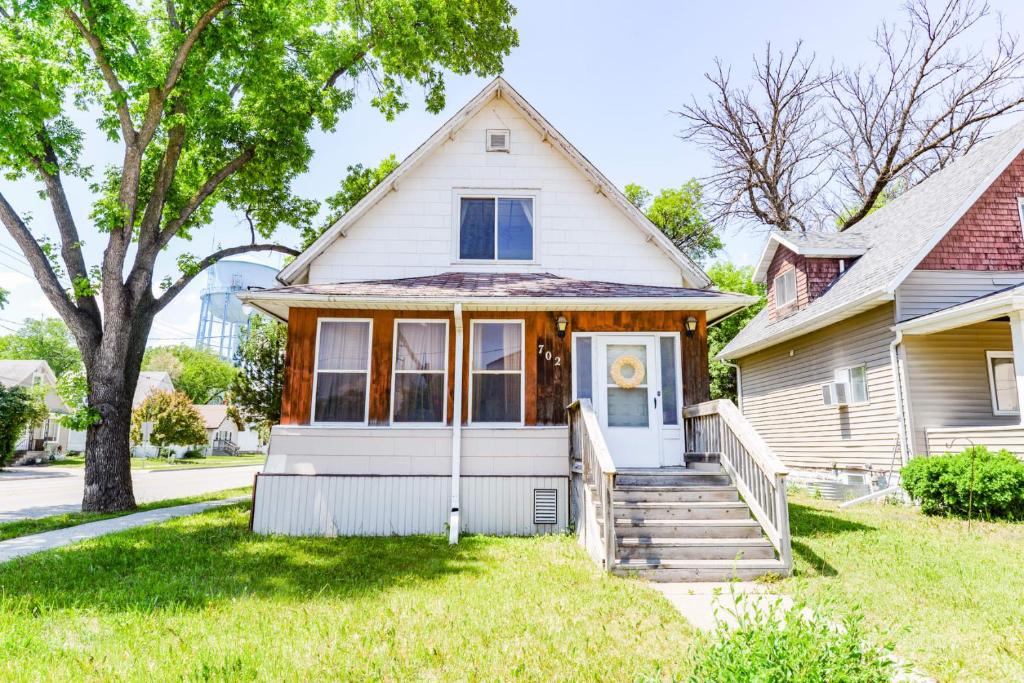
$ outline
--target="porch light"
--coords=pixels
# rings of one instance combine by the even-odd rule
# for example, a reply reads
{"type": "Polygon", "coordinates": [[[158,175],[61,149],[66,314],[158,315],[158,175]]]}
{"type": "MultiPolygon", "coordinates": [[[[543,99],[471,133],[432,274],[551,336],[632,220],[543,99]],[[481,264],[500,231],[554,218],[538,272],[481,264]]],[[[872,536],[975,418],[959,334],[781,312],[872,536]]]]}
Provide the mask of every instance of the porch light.
{"type": "Polygon", "coordinates": [[[687,337],[692,337],[696,330],[698,325],[698,321],[696,317],[692,316],[688,316],[685,321],[685,333],[687,337]]]}
{"type": "Polygon", "coordinates": [[[560,315],[556,320],[556,324],[557,334],[559,338],[564,338],[566,333],[568,322],[564,315],[560,315]]]}

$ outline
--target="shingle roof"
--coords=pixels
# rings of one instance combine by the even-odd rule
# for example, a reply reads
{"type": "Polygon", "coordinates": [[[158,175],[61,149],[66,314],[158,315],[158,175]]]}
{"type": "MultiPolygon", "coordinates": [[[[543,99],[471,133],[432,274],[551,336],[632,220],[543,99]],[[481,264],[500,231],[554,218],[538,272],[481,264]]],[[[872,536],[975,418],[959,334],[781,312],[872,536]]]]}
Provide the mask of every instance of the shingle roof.
{"type": "MultiPolygon", "coordinates": [[[[836,233],[838,240],[862,240],[867,250],[828,290],[803,309],[780,320],[769,322],[767,308],[758,314],[719,354],[722,358],[737,358],[846,318],[893,298],[895,290],[906,276],[927,254],[1002,170],[1019,154],[1024,146],[1024,121],[978,145],[970,152],[842,233],[836,233]]],[[[808,239],[820,240],[820,233],[808,239]]]]}
{"type": "Polygon", "coordinates": [[[7,387],[19,386],[28,387],[32,386],[32,378],[38,371],[43,377],[47,384],[54,384],[53,374],[45,360],[0,360],[0,384],[7,387]]]}
{"type": "Polygon", "coordinates": [[[199,413],[203,419],[206,429],[218,429],[227,418],[227,406],[222,404],[220,405],[195,405],[193,406],[199,413]]]}

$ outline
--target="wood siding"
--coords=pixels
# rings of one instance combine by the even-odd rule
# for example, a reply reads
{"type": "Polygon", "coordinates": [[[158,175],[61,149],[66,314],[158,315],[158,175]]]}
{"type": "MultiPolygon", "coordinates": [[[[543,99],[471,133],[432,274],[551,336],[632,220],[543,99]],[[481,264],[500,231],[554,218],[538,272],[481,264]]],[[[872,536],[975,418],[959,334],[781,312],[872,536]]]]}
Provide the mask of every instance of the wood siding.
{"type": "Polygon", "coordinates": [[[899,322],[957,305],[1006,288],[1024,283],[1024,272],[964,271],[942,271],[914,270],[897,289],[897,307],[899,322]]]}
{"type": "Polygon", "coordinates": [[[887,469],[891,464],[898,431],[898,422],[889,353],[894,311],[893,304],[886,304],[834,325],[741,359],[743,412],[752,425],[786,464],[795,469],[825,469],[870,465],[887,469]],[[844,407],[824,406],[821,393],[821,384],[831,381],[837,368],[866,364],[869,403],[844,407]]]}
{"type": "Polygon", "coordinates": [[[780,244],[767,271],[767,293],[770,321],[775,321],[804,308],[828,289],[839,275],[839,261],[835,259],[809,258],[797,254],[780,244]],[[790,268],[795,269],[796,291],[796,301],[779,310],[775,304],[775,278],[790,268]]]}
{"type": "MultiPolygon", "coordinates": [[[[488,312],[472,311],[463,315],[465,335],[464,364],[468,374],[470,355],[469,329],[473,320],[516,319],[525,320],[525,401],[524,424],[531,426],[566,424],[565,408],[571,400],[571,332],[679,332],[681,336],[683,390],[685,403],[698,403],[709,398],[706,315],[701,311],[565,312],[569,327],[564,339],[558,338],[556,326],[558,312],[488,312]],[[691,338],[684,334],[684,320],[691,315],[698,319],[698,329],[691,338]],[[553,353],[550,361],[546,355],[547,349],[553,353]]],[[[390,425],[390,409],[394,320],[409,318],[452,318],[450,313],[293,308],[290,312],[285,384],[282,406],[281,425],[310,424],[317,324],[318,318],[371,318],[373,322],[370,380],[369,425],[390,425]]],[[[447,416],[450,424],[454,391],[454,328],[449,324],[449,371],[447,416]]],[[[463,381],[463,420],[468,421],[468,381],[463,381]]]]}
{"type": "Polygon", "coordinates": [[[1017,425],[1001,427],[988,427],[932,428],[927,430],[926,437],[927,454],[934,455],[950,452],[960,452],[972,445],[985,446],[994,451],[1006,449],[1019,458],[1024,459],[1024,427],[1017,425]]]}
{"type": "MultiPolygon", "coordinates": [[[[273,533],[300,536],[379,536],[444,533],[449,517],[451,477],[441,476],[312,476],[263,474],[258,477],[254,494],[253,531],[263,534],[273,533]]],[[[563,532],[568,527],[568,477],[462,477],[461,482],[461,527],[464,532],[500,535],[528,535],[563,532]],[[555,489],[557,493],[557,523],[553,525],[533,524],[533,489],[555,489]]]]}
{"type": "Polygon", "coordinates": [[[904,337],[906,376],[909,390],[915,453],[925,453],[928,446],[924,431],[944,427],[1013,425],[1020,424],[1019,416],[998,416],[993,414],[987,364],[986,351],[1010,351],[1012,347],[1009,324],[1005,322],[986,322],[932,335],[904,337]]]}

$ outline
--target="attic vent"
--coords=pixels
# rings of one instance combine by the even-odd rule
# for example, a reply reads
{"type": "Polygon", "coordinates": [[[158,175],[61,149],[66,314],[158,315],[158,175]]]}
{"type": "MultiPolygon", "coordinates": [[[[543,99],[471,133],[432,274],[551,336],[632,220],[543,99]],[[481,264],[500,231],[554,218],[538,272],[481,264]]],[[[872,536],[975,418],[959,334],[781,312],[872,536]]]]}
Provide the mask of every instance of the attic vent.
{"type": "Polygon", "coordinates": [[[486,132],[486,151],[491,152],[510,152],[510,131],[507,129],[488,129],[486,132]]]}
{"type": "Polygon", "coordinates": [[[534,511],[533,518],[534,524],[541,525],[552,525],[557,524],[557,489],[534,489],[533,493],[534,497],[534,511]]]}

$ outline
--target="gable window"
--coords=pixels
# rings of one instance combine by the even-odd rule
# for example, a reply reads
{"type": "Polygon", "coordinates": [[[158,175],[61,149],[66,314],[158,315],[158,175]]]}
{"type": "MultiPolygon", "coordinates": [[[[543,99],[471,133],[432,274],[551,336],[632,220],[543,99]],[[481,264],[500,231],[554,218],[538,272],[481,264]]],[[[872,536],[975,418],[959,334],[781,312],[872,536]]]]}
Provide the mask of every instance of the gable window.
{"type": "Polygon", "coordinates": [[[460,260],[507,261],[529,261],[534,259],[534,201],[532,197],[496,196],[462,196],[459,202],[459,249],[458,256],[460,260]]]}
{"type": "Polygon", "coordinates": [[[518,424],[522,423],[523,407],[523,373],[524,355],[522,351],[524,321],[473,321],[471,329],[470,421],[476,423],[495,423],[518,424]]]}
{"type": "Polygon", "coordinates": [[[395,342],[392,392],[392,422],[397,423],[443,423],[445,419],[447,384],[447,321],[422,321],[400,320],[395,323],[395,342]]]}
{"type": "Polygon", "coordinates": [[[367,419],[371,328],[371,321],[365,320],[320,319],[318,326],[316,360],[314,376],[314,388],[313,423],[365,423],[367,419]]]}
{"type": "Polygon", "coordinates": [[[996,351],[987,351],[987,359],[993,414],[998,415],[1015,415],[1020,413],[1016,380],[1015,366],[1012,352],[996,351]]]}
{"type": "Polygon", "coordinates": [[[796,270],[791,268],[774,279],[775,305],[776,309],[782,308],[795,302],[797,298],[796,277],[796,270]]]}
{"type": "Polygon", "coordinates": [[[847,385],[847,400],[849,404],[868,403],[868,396],[866,378],[866,367],[862,365],[850,367],[837,369],[834,373],[834,381],[838,383],[842,383],[847,385]]]}

